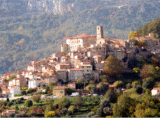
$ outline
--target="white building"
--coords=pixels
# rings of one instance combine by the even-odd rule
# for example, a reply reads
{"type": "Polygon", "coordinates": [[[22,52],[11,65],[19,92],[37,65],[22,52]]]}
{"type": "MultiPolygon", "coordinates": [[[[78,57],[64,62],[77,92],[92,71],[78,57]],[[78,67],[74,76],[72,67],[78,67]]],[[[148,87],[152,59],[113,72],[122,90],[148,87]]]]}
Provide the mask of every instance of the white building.
{"type": "Polygon", "coordinates": [[[39,86],[41,82],[41,79],[32,79],[28,80],[28,89],[31,88],[35,88],[39,86]]]}
{"type": "Polygon", "coordinates": [[[13,86],[8,90],[10,90],[9,94],[9,98],[13,98],[15,96],[13,95],[20,94],[21,91],[19,86],[13,86]]]}
{"type": "Polygon", "coordinates": [[[20,80],[18,79],[12,79],[14,80],[10,80],[8,85],[8,89],[9,89],[13,86],[20,86],[20,80]]]}
{"type": "Polygon", "coordinates": [[[152,96],[159,95],[160,95],[160,88],[153,88],[151,91],[152,96]]]}

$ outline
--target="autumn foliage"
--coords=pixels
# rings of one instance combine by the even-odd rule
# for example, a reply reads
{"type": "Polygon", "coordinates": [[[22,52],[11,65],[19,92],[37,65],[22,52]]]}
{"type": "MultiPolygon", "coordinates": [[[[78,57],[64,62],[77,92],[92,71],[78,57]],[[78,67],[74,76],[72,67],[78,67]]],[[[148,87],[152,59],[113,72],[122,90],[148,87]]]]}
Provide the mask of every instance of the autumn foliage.
{"type": "Polygon", "coordinates": [[[112,77],[119,77],[123,71],[124,67],[122,66],[120,62],[116,57],[110,56],[105,60],[104,67],[104,73],[109,76],[112,77]]]}

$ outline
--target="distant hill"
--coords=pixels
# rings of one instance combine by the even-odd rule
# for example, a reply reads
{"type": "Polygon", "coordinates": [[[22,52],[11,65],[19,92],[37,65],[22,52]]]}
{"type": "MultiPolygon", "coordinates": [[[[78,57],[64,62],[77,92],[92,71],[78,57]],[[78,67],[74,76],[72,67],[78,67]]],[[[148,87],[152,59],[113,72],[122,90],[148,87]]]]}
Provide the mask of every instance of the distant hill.
{"type": "MultiPolygon", "coordinates": [[[[78,0],[74,0],[75,3],[81,5],[86,2],[88,6],[87,9],[64,12],[60,14],[56,14],[52,12],[31,12],[31,14],[25,14],[10,16],[5,16],[0,19],[0,73],[7,73],[7,72],[25,68],[29,62],[33,59],[41,59],[50,55],[55,52],[60,51],[60,45],[62,41],[63,37],[69,37],[83,33],[87,33],[92,35],[96,35],[96,25],[104,25],[104,33],[105,37],[126,39],[129,32],[135,30],[146,23],[151,21],[155,18],[160,16],[160,2],[156,0],[152,3],[146,0],[141,0],[141,2],[134,0],[129,0],[130,2],[123,3],[127,0],[115,0],[114,2],[109,0],[101,0],[100,3],[93,7],[89,7],[92,0],[83,0],[79,3],[78,0]],[[104,3],[109,4],[107,8],[105,4],[99,4],[104,3]],[[133,4],[134,1],[137,4],[133,4]]],[[[15,0],[25,2],[27,6],[29,4],[24,0],[15,0]]],[[[72,4],[72,2],[68,0],[68,4],[72,4]]],[[[97,1],[98,0],[93,0],[92,4],[97,1]]],[[[0,4],[4,1],[1,0],[0,4]]]]}

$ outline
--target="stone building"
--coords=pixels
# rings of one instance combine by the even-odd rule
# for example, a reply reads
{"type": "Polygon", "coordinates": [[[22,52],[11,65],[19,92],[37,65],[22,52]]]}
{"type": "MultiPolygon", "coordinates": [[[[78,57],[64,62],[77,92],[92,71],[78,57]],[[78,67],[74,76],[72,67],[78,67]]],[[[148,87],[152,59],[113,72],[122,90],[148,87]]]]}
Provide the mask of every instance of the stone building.
{"type": "Polygon", "coordinates": [[[73,68],[75,69],[69,69],[68,72],[68,80],[71,81],[75,81],[80,78],[84,79],[83,78],[83,69],[77,68],[73,68]]]}
{"type": "Polygon", "coordinates": [[[68,44],[64,43],[61,45],[61,52],[67,52],[68,50],[68,44]]]}
{"type": "Polygon", "coordinates": [[[82,48],[90,46],[91,44],[95,44],[96,42],[96,36],[89,35],[87,34],[82,34],[80,35],[79,35],[72,37],[66,39],[66,43],[67,43],[71,52],[76,51],[80,48],[82,48]]]}
{"type": "Polygon", "coordinates": [[[58,74],[58,79],[63,80],[61,81],[66,82],[68,80],[68,76],[67,71],[66,69],[62,69],[60,70],[56,70],[57,76],[58,74]]]}
{"type": "Polygon", "coordinates": [[[58,98],[63,97],[65,97],[66,93],[66,87],[64,86],[57,86],[53,88],[53,96],[57,96],[58,98]]]}

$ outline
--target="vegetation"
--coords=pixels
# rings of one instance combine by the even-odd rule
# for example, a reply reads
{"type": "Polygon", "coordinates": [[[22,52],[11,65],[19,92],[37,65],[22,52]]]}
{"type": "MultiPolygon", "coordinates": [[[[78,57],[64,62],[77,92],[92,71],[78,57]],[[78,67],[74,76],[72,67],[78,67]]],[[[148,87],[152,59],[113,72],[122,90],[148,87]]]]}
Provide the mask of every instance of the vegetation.
{"type": "MultiPolygon", "coordinates": [[[[104,26],[104,31],[105,37],[112,38],[119,38],[124,39],[128,38],[128,33],[136,30],[139,26],[143,26],[138,30],[136,31],[143,36],[147,34],[151,31],[151,32],[155,32],[156,37],[159,37],[157,28],[158,28],[159,21],[157,20],[144,26],[143,25],[156,17],[159,17],[159,10],[160,3],[155,0],[154,7],[150,5],[150,2],[144,0],[138,1],[138,5],[140,2],[140,5],[135,6],[128,6],[120,8],[116,8],[116,7],[105,9],[97,4],[93,5],[87,4],[91,1],[85,0],[79,1],[75,0],[75,2],[79,2],[83,7],[83,9],[79,11],[65,13],[63,14],[43,13],[37,15],[33,15],[19,16],[23,12],[24,14],[26,2],[25,0],[18,0],[24,2],[20,9],[18,9],[16,13],[15,10],[11,9],[8,11],[2,10],[1,13],[3,15],[9,16],[10,13],[17,14],[15,18],[10,19],[0,20],[0,34],[1,40],[0,38],[1,53],[0,64],[1,62],[0,69],[1,73],[12,72],[16,70],[23,69],[27,66],[32,59],[41,59],[50,55],[55,52],[60,51],[60,45],[62,41],[63,37],[69,37],[77,35],[83,32],[84,33],[91,34],[95,35],[96,29],[95,27],[100,24],[104,26]],[[148,31],[142,30],[149,26],[148,31]],[[140,10],[144,6],[145,11],[140,10]],[[86,4],[85,8],[82,4],[86,4]]],[[[135,4],[131,1],[127,1],[117,0],[115,1],[107,1],[107,3],[113,5],[121,2],[127,4],[135,4]]],[[[103,0],[101,0],[103,5],[103,0]]],[[[93,1],[96,2],[96,0],[93,1]]]]}
{"type": "Polygon", "coordinates": [[[115,77],[116,77],[116,78],[120,76],[120,75],[123,71],[123,67],[120,63],[120,62],[116,57],[110,56],[105,60],[104,67],[104,69],[103,70],[106,75],[112,77],[112,78],[115,77]]]}

